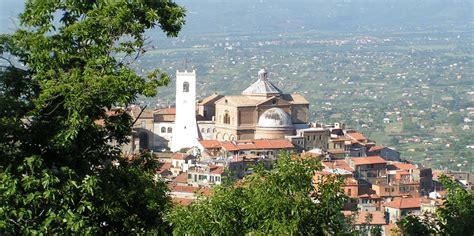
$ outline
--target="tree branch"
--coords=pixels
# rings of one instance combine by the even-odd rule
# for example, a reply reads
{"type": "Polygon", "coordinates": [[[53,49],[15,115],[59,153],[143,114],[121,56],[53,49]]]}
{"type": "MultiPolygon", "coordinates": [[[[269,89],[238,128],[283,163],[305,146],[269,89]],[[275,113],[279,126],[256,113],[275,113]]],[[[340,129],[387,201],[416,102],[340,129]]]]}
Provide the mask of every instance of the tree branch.
{"type": "Polygon", "coordinates": [[[138,115],[133,122],[131,126],[133,127],[140,117],[141,115],[148,105],[144,105],[141,109],[140,113],[138,115]]]}

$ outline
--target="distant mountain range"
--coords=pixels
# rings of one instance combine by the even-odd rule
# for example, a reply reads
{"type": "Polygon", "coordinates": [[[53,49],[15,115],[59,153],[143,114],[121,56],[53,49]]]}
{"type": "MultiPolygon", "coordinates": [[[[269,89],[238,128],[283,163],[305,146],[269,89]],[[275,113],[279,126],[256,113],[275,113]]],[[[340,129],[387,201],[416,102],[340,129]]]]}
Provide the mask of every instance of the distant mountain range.
{"type": "MultiPolygon", "coordinates": [[[[183,5],[188,9],[187,18],[187,23],[183,30],[182,34],[235,33],[242,32],[246,33],[259,32],[286,32],[306,30],[339,31],[361,31],[421,29],[426,28],[452,29],[459,27],[472,27],[474,20],[474,0],[346,0],[342,1],[320,0],[298,0],[294,1],[282,0],[273,1],[265,0],[178,0],[177,3],[183,5]]],[[[0,0],[0,32],[10,32],[14,25],[10,19],[16,17],[23,8],[23,1],[11,0],[0,0]]]]}
{"type": "Polygon", "coordinates": [[[290,32],[296,30],[350,31],[397,30],[432,28],[436,27],[448,29],[459,27],[472,27],[474,20],[473,12],[474,1],[450,0],[354,0],[337,1],[323,0],[272,1],[236,0],[231,1],[215,0],[182,0],[176,2],[185,6],[188,10],[187,24],[184,29],[183,33],[198,33],[255,32],[290,32]]]}

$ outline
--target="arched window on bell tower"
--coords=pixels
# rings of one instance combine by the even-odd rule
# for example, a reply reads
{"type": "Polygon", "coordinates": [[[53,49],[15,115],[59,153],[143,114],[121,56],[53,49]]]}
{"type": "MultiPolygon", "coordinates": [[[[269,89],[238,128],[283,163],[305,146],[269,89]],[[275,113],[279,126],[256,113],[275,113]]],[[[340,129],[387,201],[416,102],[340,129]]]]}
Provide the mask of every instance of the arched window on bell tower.
{"type": "Polygon", "coordinates": [[[189,82],[183,82],[183,92],[189,92],[189,82]]]}

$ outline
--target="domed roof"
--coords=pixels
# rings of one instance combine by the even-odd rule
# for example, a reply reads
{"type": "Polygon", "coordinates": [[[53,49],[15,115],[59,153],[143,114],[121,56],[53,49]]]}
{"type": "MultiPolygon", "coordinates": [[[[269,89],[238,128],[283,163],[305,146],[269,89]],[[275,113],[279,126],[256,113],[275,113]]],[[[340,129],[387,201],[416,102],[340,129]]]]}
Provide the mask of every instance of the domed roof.
{"type": "Polygon", "coordinates": [[[286,112],[279,108],[271,108],[263,113],[259,118],[258,122],[257,127],[266,128],[281,128],[285,127],[286,128],[293,127],[292,121],[291,118],[286,112]]]}
{"type": "Polygon", "coordinates": [[[283,93],[282,92],[282,91],[270,82],[267,78],[268,73],[263,69],[261,69],[258,73],[258,80],[242,92],[243,95],[247,95],[250,96],[255,95],[259,96],[263,95],[268,97],[269,96],[278,96],[283,93]]]}

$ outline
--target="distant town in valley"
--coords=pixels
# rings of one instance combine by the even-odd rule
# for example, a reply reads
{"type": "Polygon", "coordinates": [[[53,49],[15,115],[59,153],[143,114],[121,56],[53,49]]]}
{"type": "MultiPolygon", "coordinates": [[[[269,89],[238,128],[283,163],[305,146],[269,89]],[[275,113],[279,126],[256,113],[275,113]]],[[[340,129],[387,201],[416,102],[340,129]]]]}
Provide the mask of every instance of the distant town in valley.
{"type": "MultiPolygon", "coordinates": [[[[251,82],[260,67],[265,67],[276,85],[285,90],[302,94],[310,102],[309,117],[310,122],[333,123],[344,123],[348,127],[358,130],[371,139],[397,150],[408,160],[441,170],[472,171],[473,144],[474,92],[472,61],[473,40],[470,31],[462,31],[452,34],[433,32],[339,33],[310,32],[285,34],[231,35],[182,37],[173,41],[172,45],[160,45],[163,49],[154,48],[140,60],[144,68],[157,65],[173,75],[175,69],[196,68],[198,72],[198,100],[214,93],[237,94],[251,82]]],[[[174,96],[174,87],[159,89],[159,97],[144,102],[157,107],[173,106],[174,96]]]]}
{"type": "Polygon", "coordinates": [[[276,86],[265,69],[260,69],[253,82],[238,95],[214,94],[196,101],[196,86],[199,76],[197,71],[176,71],[175,103],[161,108],[152,108],[137,105],[127,108],[135,121],[130,143],[122,147],[123,154],[132,157],[136,152],[151,151],[163,164],[157,172],[158,176],[168,184],[174,201],[183,205],[190,205],[200,194],[209,195],[210,187],[222,184],[225,178],[240,179],[254,172],[257,164],[270,169],[282,152],[296,152],[303,158],[319,158],[322,162],[322,170],[315,172],[313,179],[315,190],[326,175],[336,175],[343,179],[342,190],[351,199],[344,208],[346,216],[351,216],[351,210],[356,208],[361,212],[369,212],[356,217],[354,223],[356,227],[366,224],[383,228],[383,232],[389,233],[391,227],[409,213],[432,212],[442,205],[446,192],[437,178],[445,174],[455,177],[467,189],[472,189],[473,175],[468,172],[448,171],[438,170],[407,159],[399,151],[382,143],[377,143],[357,129],[349,128],[343,123],[331,123],[313,122],[309,121],[310,104],[301,93],[287,93],[276,86]],[[371,220],[366,222],[367,215],[371,215],[371,220]]]}

